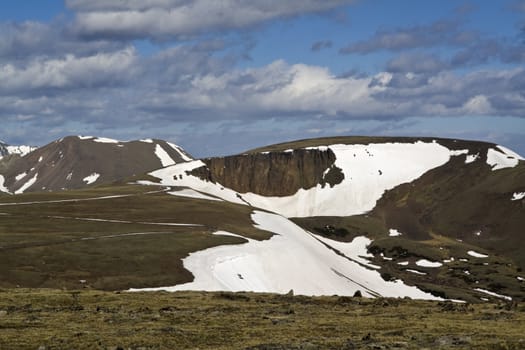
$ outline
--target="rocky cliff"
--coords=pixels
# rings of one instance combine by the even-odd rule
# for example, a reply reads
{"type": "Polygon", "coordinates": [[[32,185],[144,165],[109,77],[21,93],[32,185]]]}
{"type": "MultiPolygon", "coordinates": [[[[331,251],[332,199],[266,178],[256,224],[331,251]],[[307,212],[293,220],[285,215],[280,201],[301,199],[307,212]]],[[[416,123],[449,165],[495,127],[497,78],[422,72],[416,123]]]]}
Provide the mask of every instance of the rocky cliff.
{"type": "Polygon", "coordinates": [[[266,196],[281,196],[292,195],[302,188],[307,189],[317,186],[333,186],[341,182],[344,178],[342,171],[334,165],[336,157],[332,150],[304,149],[297,149],[292,151],[252,153],[224,157],[208,158],[203,160],[206,166],[195,169],[190,173],[201,178],[201,179],[217,183],[241,193],[250,192],[266,196]]]}

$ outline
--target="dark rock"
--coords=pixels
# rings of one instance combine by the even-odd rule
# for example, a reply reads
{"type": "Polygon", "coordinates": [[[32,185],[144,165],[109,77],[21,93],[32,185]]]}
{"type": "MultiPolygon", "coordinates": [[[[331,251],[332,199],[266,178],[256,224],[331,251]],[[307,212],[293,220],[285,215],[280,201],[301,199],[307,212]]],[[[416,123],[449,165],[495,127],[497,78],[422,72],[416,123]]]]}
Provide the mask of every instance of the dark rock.
{"type": "Polygon", "coordinates": [[[308,189],[320,184],[333,186],[339,183],[345,178],[340,168],[334,167],[335,155],[330,149],[324,150],[308,149],[298,149],[291,152],[280,152],[258,153],[203,159],[206,166],[192,170],[190,174],[211,182],[219,183],[240,193],[250,192],[267,196],[281,196],[292,195],[301,188],[308,189]]]}

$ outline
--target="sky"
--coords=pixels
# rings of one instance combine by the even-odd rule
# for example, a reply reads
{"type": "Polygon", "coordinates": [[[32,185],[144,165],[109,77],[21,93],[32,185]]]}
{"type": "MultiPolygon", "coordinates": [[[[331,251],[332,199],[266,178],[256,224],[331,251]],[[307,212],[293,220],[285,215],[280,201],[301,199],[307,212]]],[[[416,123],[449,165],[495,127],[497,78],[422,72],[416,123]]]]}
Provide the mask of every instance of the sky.
{"type": "Polygon", "coordinates": [[[295,139],[347,135],[428,136],[483,140],[504,145],[525,156],[525,1],[511,0],[394,0],[69,0],[1,0],[0,8],[0,139],[12,145],[24,144],[41,146],[67,135],[89,135],[126,140],[157,138],[177,143],[196,157],[234,154],[256,147],[295,139]]]}

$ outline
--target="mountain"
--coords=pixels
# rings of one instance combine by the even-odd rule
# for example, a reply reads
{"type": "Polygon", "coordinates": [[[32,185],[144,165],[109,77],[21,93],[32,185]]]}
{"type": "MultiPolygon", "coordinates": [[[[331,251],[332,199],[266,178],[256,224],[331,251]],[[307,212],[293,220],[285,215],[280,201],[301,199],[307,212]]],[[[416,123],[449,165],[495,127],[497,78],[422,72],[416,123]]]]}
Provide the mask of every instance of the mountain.
{"type": "Polygon", "coordinates": [[[0,174],[5,177],[4,191],[30,193],[0,197],[1,219],[0,226],[0,288],[13,286],[66,288],[90,287],[99,289],[252,291],[314,295],[352,295],[358,291],[365,296],[409,297],[421,299],[451,299],[478,302],[489,300],[525,300],[525,255],[520,248],[525,234],[525,160],[504,146],[483,142],[435,138],[344,137],[301,140],[255,149],[236,155],[193,160],[178,147],[159,140],[124,142],[90,137],[68,137],[38,149],[23,157],[13,156],[0,161],[0,174]],[[46,192],[64,188],[71,190],[46,192]]]}
{"type": "Polygon", "coordinates": [[[186,152],[176,145],[160,140],[146,140],[125,142],[104,138],[76,136],[69,136],[51,143],[26,154],[22,154],[0,160],[0,188],[5,192],[18,194],[30,191],[50,191],[81,188],[91,185],[117,181],[165,166],[187,161],[193,160],[186,152]]]}
{"type": "Polygon", "coordinates": [[[525,235],[525,163],[521,156],[502,146],[484,142],[431,138],[387,138],[350,137],[306,140],[270,146],[227,157],[208,158],[165,168],[150,173],[161,185],[185,187],[215,198],[270,211],[288,218],[316,236],[327,247],[354,261],[360,256],[369,256],[363,264],[374,265],[385,281],[401,280],[437,296],[470,300],[484,298],[493,294],[503,297],[522,297],[525,290],[521,273],[525,263],[525,255],[519,247],[525,235]],[[356,255],[356,249],[364,239],[367,249],[356,255]]]}
{"type": "MultiPolygon", "coordinates": [[[[228,157],[209,158],[178,166],[170,167],[170,177],[163,171],[159,173],[163,184],[193,187],[216,195],[224,199],[274,211],[288,217],[333,216],[346,216],[362,214],[372,210],[385,191],[416,180],[431,169],[447,166],[449,172],[467,168],[484,176],[502,173],[495,170],[515,167],[523,160],[520,156],[501,146],[481,142],[440,139],[390,138],[369,138],[352,137],[308,140],[271,146],[228,157]]],[[[518,180],[515,190],[520,191],[518,180]]]]}

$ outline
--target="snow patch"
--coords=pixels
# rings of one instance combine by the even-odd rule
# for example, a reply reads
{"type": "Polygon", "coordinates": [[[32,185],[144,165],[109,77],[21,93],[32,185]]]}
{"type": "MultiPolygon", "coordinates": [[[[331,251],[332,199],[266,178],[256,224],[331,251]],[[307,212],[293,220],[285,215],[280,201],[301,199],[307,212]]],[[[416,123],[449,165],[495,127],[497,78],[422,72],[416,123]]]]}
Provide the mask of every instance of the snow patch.
{"type": "Polygon", "coordinates": [[[39,163],[43,161],[43,156],[40,156],[38,160],[39,163]]]}
{"type": "Polygon", "coordinates": [[[487,164],[490,165],[493,171],[506,168],[511,168],[517,166],[520,160],[525,160],[521,156],[507,148],[498,145],[497,148],[501,151],[498,151],[492,148],[488,149],[487,156],[487,164]]]}
{"type": "Polygon", "coordinates": [[[499,294],[483,289],[479,288],[475,288],[474,290],[480,292],[499,298],[511,301],[512,299],[512,297],[499,294]]]}
{"type": "Polygon", "coordinates": [[[389,232],[389,236],[393,237],[400,236],[403,234],[396,229],[390,229],[389,232]]]}
{"type": "Polygon", "coordinates": [[[519,276],[515,277],[517,278],[517,280],[522,282],[525,281],[525,278],[519,276]]]}
{"type": "Polygon", "coordinates": [[[427,275],[427,273],[416,270],[411,269],[407,269],[404,271],[410,272],[414,274],[423,275],[427,275]]]}
{"type": "MultiPolygon", "coordinates": [[[[187,162],[180,163],[151,172],[150,175],[159,179],[161,185],[170,186],[181,186],[188,187],[200,192],[206,193],[224,200],[240,204],[247,204],[242,201],[239,194],[218,184],[204,181],[194,176],[188,175],[185,173],[205,165],[205,163],[199,160],[195,160],[187,162]]],[[[138,181],[139,184],[148,185],[154,184],[158,186],[158,183],[154,183],[147,181],[138,181]]]]}
{"type": "Polygon", "coordinates": [[[23,172],[25,173],[17,174],[19,175],[15,176],[15,180],[18,181],[19,181],[25,177],[27,176],[27,172],[23,172]]]}
{"type": "Polygon", "coordinates": [[[479,158],[479,153],[478,153],[474,155],[467,155],[465,162],[465,164],[467,164],[471,163],[475,161],[479,158]]]}
{"type": "Polygon", "coordinates": [[[415,262],[417,266],[426,267],[432,268],[441,267],[443,264],[439,262],[435,262],[424,259],[421,259],[415,262]]]}
{"type": "Polygon", "coordinates": [[[23,146],[7,146],[6,148],[8,153],[11,154],[17,154],[23,157],[36,149],[37,149],[37,147],[27,146],[21,145],[23,146]]]}
{"type": "Polygon", "coordinates": [[[0,192],[2,192],[10,194],[10,193],[9,189],[5,187],[5,179],[3,175],[0,175],[0,192]]]}
{"type": "Polygon", "coordinates": [[[214,235],[225,236],[229,236],[239,238],[245,239],[246,240],[247,238],[243,236],[236,234],[225,231],[217,231],[212,233],[214,235]]]}
{"type": "Polygon", "coordinates": [[[451,156],[458,156],[463,154],[467,154],[468,156],[469,150],[467,149],[463,149],[465,150],[451,150],[450,153],[451,156]]]}
{"type": "Polygon", "coordinates": [[[158,144],[156,144],[155,153],[156,155],[159,159],[161,161],[162,167],[166,167],[172,165],[176,163],[162,147],[158,144]]]}
{"type": "Polygon", "coordinates": [[[84,183],[85,181],[87,185],[89,185],[97,181],[100,176],[100,174],[96,173],[92,173],[92,174],[84,178],[83,179],[84,183]]]}
{"type": "Polygon", "coordinates": [[[368,253],[367,248],[373,241],[364,236],[360,236],[356,237],[350,242],[341,242],[329,239],[319,235],[314,235],[317,239],[324,243],[331,248],[334,249],[343,254],[350,259],[371,268],[375,269],[379,269],[381,267],[371,264],[367,258],[368,257],[374,258],[373,254],[368,253]]]}
{"type": "Polygon", "coordinates": [[[331,149],[336,157],[334,165],[342,170],[346,178],[339,184],[332,187],[319,185],[310,189],[299,189],[294,195],[285,197],[266,197],[251,193],[242,194],[243,198],[251,205],[276,212],[289,217],[326,216],[346,216],[363,214],[373,209],[377,201],[385,191],[403,183],[413,181],[430,169],[446,163],[450,158],[450,150],[436,143],[417,142],[413,144],[399,143],[389,143],[362,145],[353,145],[339,144],[316,147],[316,149],[331,149]],[[380,166],[382,174],[378,173],[378,166],[380,166]]]}
{"type": "Polygon", "coordinates": [[[148,143],[152,143],[155,142],[151,139],[141,139],[140,142],[148,143]]]}
{"type": "Polygon", "coordinates": [[[78,135],[80,136],[76,136],[81,140],[87,140],[94,139],[94,137],[92,136],[84,136],[78,135]]]}
{"type": "Polygon", "coordinates": [[[93,140],[94,142],[103,143],[112,143],[112,144],[116,143],[120,143],[120,141],[108,138],[94,138],[93,140]]]}
{"type": "Polygon", "coordinates": [[[22,186],[17,190],[16,189],[15,194],[19,194],[23,193],[36,182],[38,176],[38,172],[34,177],[29,180],[22,186]]]}
{"type": "Polygon", "coordinates": [[[67,182],[68,181],[71,181],[73,173],[74,172],[70,172],[66,177],[67,182]]]}
{"type": "Polygon", "coordinates": [[[178,152],[181,157],[184,161],[192,161],[193,159],[187,155],[185,151],[180,147],[172,143],[168,142],[167,143],[168,145],[178,152]]]}
{"type": "Polygon", "coordinates": [[[513,197],[510,199],[513,201],[521,200],[521,199],[525,198],[525,192],[515,192],[514,194],[513,192],[513,197]]]}
{"type": "Polygon", "coordinates": [[[398,262],[398,265],[404,266],[408,266],[409,264],[409,262],[407,261],[403,261],[405,262],[398,262]]]}
{"type": "Polygon", "coordinates": [[[417,299],[441,299],[414,287],[405,285],[402,281],[384,281],[378,272],[367,268],[338,254],[327,247],[315,237],[284,217],[267,212],[255,211],[251,216],[257,228],[275,233],[269,240],[261,241],[245,238],[248,242],[243,244],[218,246],[191,254],[183,260],[184,265],[195,277],[193,282],[170,287],[153,288],[148,290],[165,290],[248,291],[286,293],[292,288],[296,294],[309,295],[352,295],[359,289],[365,297],[377,296],[400,297],[407,296],[417,299]]]}
{"type": "Polygon", "coordinates": [[[488,256],[489,255],[482,254],[472,250],[471,250],[467,252],[467,254],[473,257],[480,258],[487,258],[488,256]]]}
{"type": "Polygon", "coordinates": [[[384,260],[391,261],[394,259],[390,257],[387,257],[383,254],[385,253],[381,253],[380,255],[384,260]]]}

